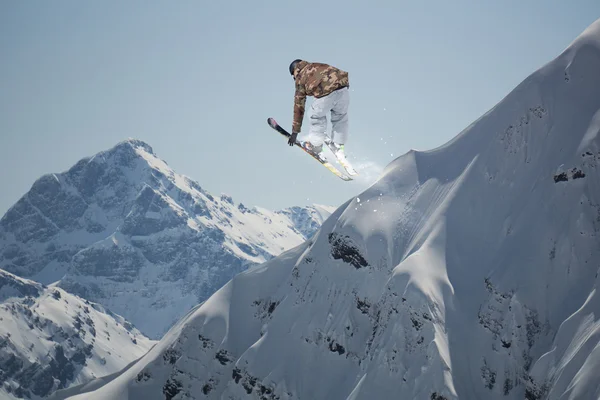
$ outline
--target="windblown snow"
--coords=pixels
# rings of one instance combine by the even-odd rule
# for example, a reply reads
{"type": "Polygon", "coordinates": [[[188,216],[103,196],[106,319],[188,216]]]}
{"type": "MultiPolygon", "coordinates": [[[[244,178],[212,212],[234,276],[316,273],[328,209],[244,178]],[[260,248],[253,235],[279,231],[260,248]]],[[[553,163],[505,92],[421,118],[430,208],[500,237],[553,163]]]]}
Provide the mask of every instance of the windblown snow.
{"type": "Polygon", "coordinates": [[[149,337],[160,339],[170,326],[194,306],[203,301],[238,273],[253,265],[259,264],[303,242],[313,235],[332,209],[326,206],[295,207],[275,212],[234,202],[229,195],[213,196],[189,178],[176,173],[142,141],[130,139],[92,157],[81,160],[66,173],[46,175],[35,182],[30,191],[17,202],[0,221],[0,269],[47,284],[56,282],[65,290],[101,304],[126,318],[149,337]]]}
{"type": "Polygon", "coordinates": [[[58,398],[81,399],[394,399],[596,399],[600,397],[600,298],[598,294],[600,255],[600,192],[598,172],[600,157],[600,19],[579,36],[563,53],[527,78],[496,106],[444,146],[430,151],[412,151],[390,163],[375,184],[337,209],[310,240],[261,265],[242,272],[176,324],[154,348],[135,364],[110,378],[57,394],[58,398]]]}

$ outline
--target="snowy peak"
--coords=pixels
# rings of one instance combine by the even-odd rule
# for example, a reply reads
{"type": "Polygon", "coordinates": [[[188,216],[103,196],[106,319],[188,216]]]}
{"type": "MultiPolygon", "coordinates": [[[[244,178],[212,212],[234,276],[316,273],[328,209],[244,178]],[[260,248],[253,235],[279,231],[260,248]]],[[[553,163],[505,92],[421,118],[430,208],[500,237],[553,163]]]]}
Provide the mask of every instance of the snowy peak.
{"type": "Polygon", "coordinates": [[[600,20],[576,40],[565,52],[526,79],[492,109],[448,143],[429,152],[411,152],[393,161],[375,184],[334,211],[311,240],[237,276],[176,324],[144,358],[85,395],[73,389],[70,399],[101,399],[111,394],[132,399],[190,398],[281,399],[524,399],[594,399],[600,392],[600,301],[598,296],[600,255],[600,191],[599,180],[600,140],[600,20]]]}
{"type": "Polygon", "coordinates": [[[579,51],[583,47],[588,45],[596,48],[600,48],[600,19],[598,19],[587,28],[568,46],[567,50],[579,51]]]}
{"type": "Polygon", "coordinates": [[[125,148],[125,149],[129,148],[133,149],[136,153],[140,154],[142,152],[147,154],[155,158],[157,158],[151,146],[145,142],[141,140],[132,138],[128,138],[128,139],[122,142],[117,144],[113,149],[107,151],[107,153],[112,153],[121,149],[125,148]]]}
{"type": "Polygon", "coordinates": [[[140,140],[130,138],[130,139],[120,142],[112,148],[101,152],[92,157],[82,159],[78,164],[73,167],[70,171],[77,170],[79,165],[93,162],[102,164],[103,163],[120,166],[128,167],[140,159],[147,160],[149,164],[154,160],[158,159],[150,145],[140,140]]]}
{"type": "Polygon", "coordinates": [[[38,283],[17,277],[0,269],[0,359],[0,398],[31,398],[35,396],[45,397],[57,390],[117,371],[146,353],[153,343],[121,317],[106,311],[103,307],[72,295],[56,287],[46,287],[38,283]]]}
{"type": "Polygon", "coordinates": [[[175,172],[142,141],[130,139],[96,155],[82,160],[64,173],[45,175],[34,183],[30,191],[11,208],[0,221],[0,268],[45,284],[59,282],[59,286],[70,292],[102,304],[125,317],[150,337],[158,338],[189,309],[207,298],[236,274],[255,264],[261,263],[304,241],[315,232],[329,213],[327,207],[297,207],[277,212],[236,203],[229,195],[213,196],[192,180],[175,172]]]}

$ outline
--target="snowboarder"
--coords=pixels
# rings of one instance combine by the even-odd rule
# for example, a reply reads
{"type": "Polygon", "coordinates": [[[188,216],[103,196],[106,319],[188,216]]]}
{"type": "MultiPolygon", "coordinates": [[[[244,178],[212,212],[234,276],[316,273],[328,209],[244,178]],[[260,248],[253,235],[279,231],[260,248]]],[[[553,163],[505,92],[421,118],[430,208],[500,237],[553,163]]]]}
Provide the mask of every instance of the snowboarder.
{"type": "Polygon", "coordinates": [[[308,138],[302,145],[309,151],[320,156],[325,142],[329,146],[339,160],[345,160],[344,147],[348,134],[349,79],[348,73],[332,66],[322,63],[311,63],[297,58],[289,65],[289,71],[295,81],[294,110],[292,132],[288,142],[290,146],[294,145],[301,130],[305,109],[306,95],[315,97],[310,109],[310,124],[308,138]],[[327,120],[326,116],[330,111],[332,128],[330,137],[326,136],[327,120]]]}

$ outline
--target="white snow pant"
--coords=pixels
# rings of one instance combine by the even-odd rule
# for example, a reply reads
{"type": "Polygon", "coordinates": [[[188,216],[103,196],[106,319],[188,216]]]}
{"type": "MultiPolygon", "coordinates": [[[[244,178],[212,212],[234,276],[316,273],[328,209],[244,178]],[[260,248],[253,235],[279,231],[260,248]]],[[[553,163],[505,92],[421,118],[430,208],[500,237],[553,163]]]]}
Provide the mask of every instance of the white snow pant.
{"type": "Polygon", "coordinates": [[[331,138],[334,143],[341,144],[345,144],[349,133],[348,115],[349,99],[349,89],[346,87],[337,90],[321,98],[315,98],[311,105],[309,118],[310,122],[309,132],[307,140],[313,145],[318,146],[322,144],[326,138],[327,118],[327,113],[331,111],[331,121],[332,127],[331,138]]]}

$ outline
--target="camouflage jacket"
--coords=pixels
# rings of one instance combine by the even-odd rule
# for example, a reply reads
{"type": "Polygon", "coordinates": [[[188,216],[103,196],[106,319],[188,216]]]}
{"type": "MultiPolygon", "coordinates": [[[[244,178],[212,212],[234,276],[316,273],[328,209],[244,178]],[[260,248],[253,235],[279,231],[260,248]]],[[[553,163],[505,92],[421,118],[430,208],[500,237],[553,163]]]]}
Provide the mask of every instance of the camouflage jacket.
{"type": "Polygon", "coordinates": [[[343,87],[349,87],[349,82],[348,73],[326,64],[320,63],[310,63],[306,61],[302,61],[298,63],[295,72],[295,81],[296,85],[294,100],[294,108],[292,132],[299,133],[302,125],[305,109],[306,96],[312,96],[316,98],[321,98],[343,87]]]}

